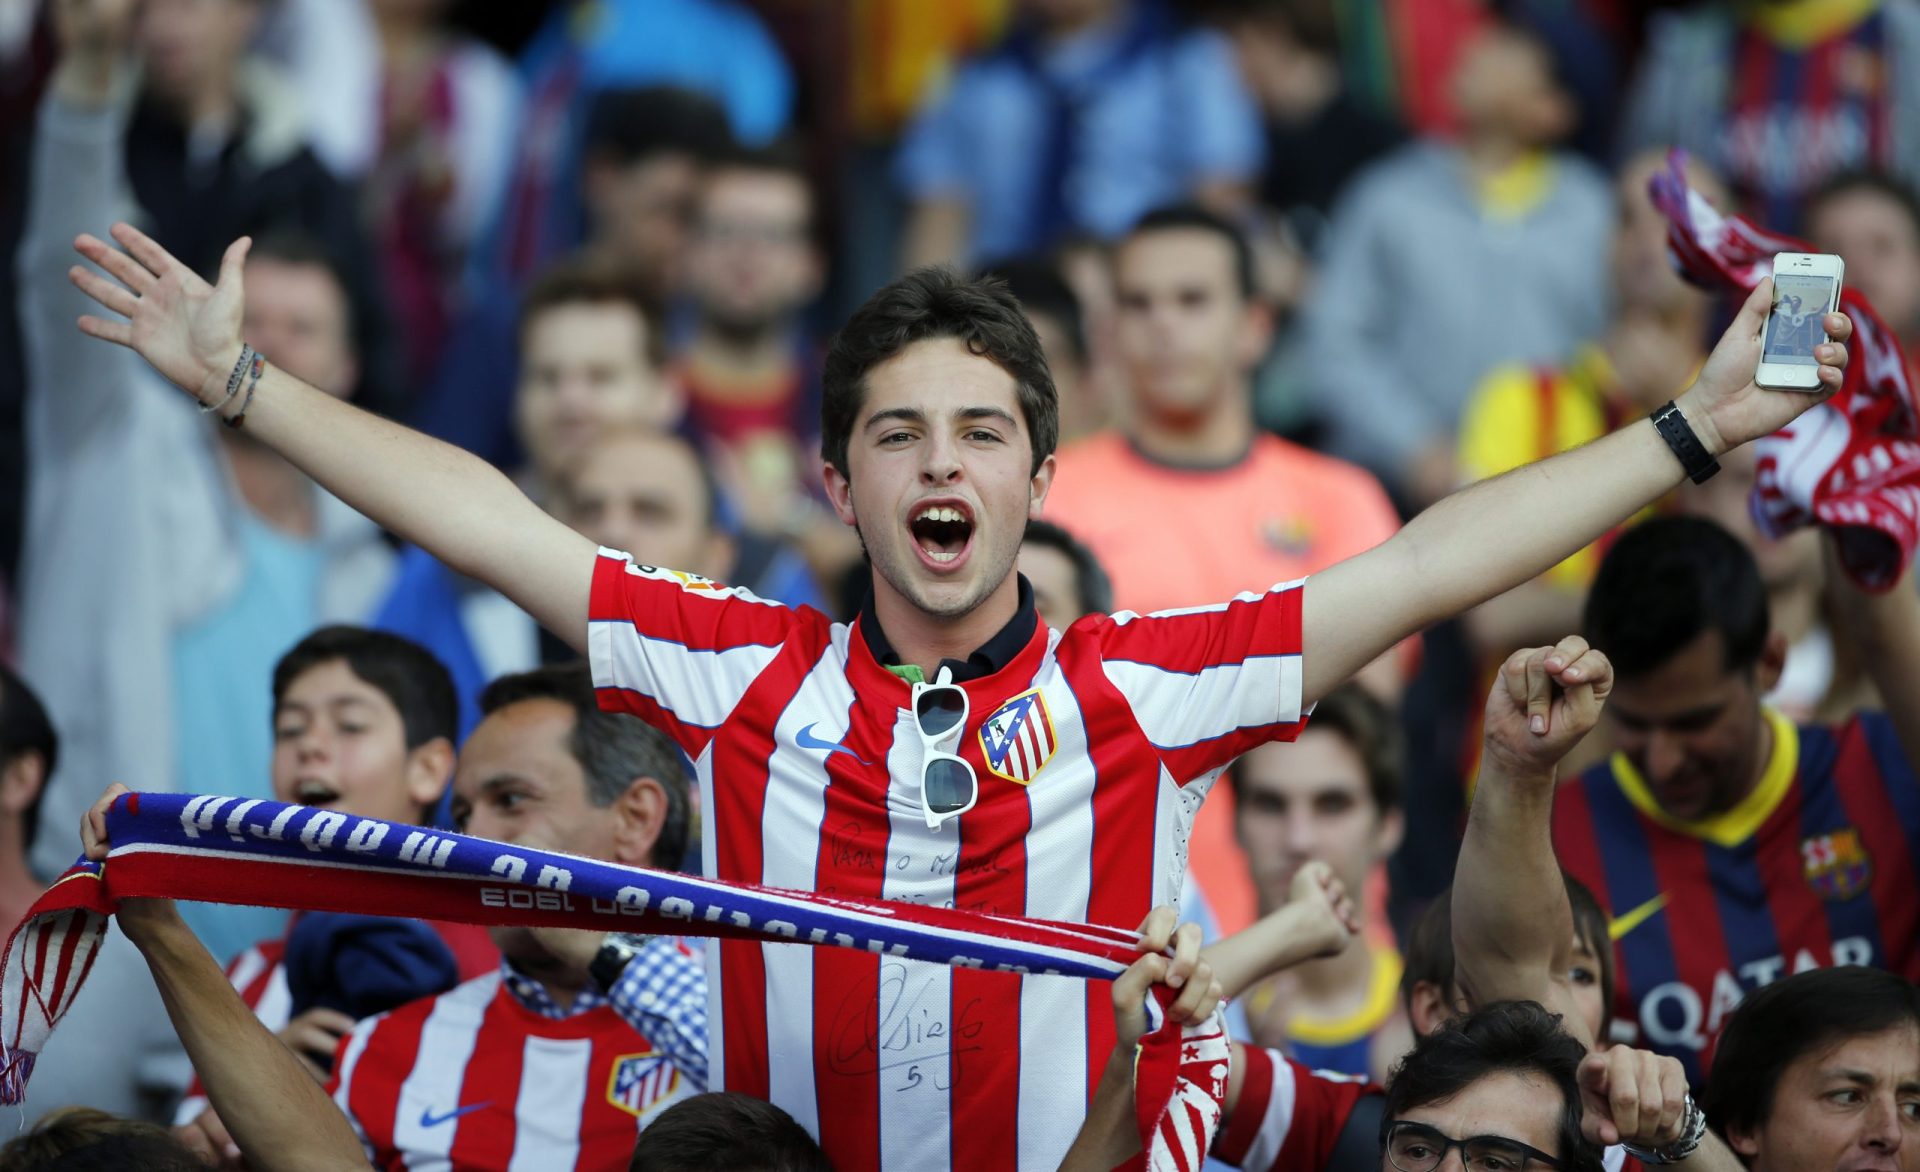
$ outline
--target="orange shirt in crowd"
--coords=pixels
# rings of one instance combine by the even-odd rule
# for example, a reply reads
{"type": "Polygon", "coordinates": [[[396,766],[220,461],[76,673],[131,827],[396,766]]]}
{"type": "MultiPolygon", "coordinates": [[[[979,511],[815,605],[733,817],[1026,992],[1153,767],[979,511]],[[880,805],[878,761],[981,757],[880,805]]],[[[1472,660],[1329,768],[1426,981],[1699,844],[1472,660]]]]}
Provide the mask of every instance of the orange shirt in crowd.
{"type": "MultiPolygon", "coordinates": [[[[1237,593],[1308,575],[1379,544],[1397,530],[1400,520],[1379,482],[1364,469],[1262,432],[1244,458],[1228,468],[1192,469],[1167,466],[1142,454],[1121,434],[1108,431],[1063,449],[1044,513],[1089,546],[1112,578],[1117,609],[1141,612],[1222,602],[1237,593]]],[[[1190,839],[1190,872],[1201,885],[1223,934],[1243,928],[1255,919],[1255,899],[1244,855],[1234,840],[1231,795],[1221,783],[1199,811],[1190,839]]]]}

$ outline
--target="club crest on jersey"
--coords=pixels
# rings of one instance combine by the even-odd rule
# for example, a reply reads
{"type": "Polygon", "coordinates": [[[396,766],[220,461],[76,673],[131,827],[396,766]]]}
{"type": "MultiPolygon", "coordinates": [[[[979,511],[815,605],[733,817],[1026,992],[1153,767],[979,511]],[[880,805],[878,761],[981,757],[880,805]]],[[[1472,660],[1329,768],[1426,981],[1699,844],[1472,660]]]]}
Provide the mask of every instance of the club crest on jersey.
{"type": "Polygon", "coordinates": [[[1030,784],[1050,759],[1057,746],[1057,737],[1041,689],[1034,688],[1010,699],[986,717],[979,732],[982,753],[990,771],[996,776],[1023,785],[1030,784]]]}
{"type": "Polygon", "coordinates": [[[671,1095],[678,1086],[678,1071],[666,1056],[656,1051],[619,1056],[614,1062],[607,1092],[608,1102],[638,1117],[643,1116],[657,1103],[671,1095]]]}
{"type": "Polygon", "coordinates": [[[1857,829],[1848,827],[1833,832],[1804,839],[1800,845],[1806,881],[1812,889],[1824,899],[1837,902],[1851,898],[1868,888],[1872,874],[1871,859],[1860,840],[1857,829]]]}

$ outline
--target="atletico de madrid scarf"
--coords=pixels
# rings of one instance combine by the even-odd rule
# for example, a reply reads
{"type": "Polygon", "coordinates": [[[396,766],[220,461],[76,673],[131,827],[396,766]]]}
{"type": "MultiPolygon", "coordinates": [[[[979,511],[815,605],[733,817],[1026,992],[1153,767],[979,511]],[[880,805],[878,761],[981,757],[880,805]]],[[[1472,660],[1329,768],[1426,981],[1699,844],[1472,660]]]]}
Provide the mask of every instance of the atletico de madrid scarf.
{"type": "MultiPolygon", "coordinates": [[[[886,956],[1056,979],[1113,979],[1139,956],[1135,931],[758,887],[623,866],[307,807],[215,796],[130,794],[113,803],[107,817],[111,853],[105,864],[80,861],[45,892],[9,938],[0,973],[0,1103],[20,1103],[36,1057],[83,983],[120,899],[158,897],[316,911],[400,914],[447,921],[705,936],[863,949],[886,956]]],[[[1144,1152],[1136,1167],[1185,1172],[1198,1168],[1220,1118],[1230,1051],[1221,1016],[1180,1029],[1163,1012],[1171,993],[1160,985],[1147,1009],[1153,1028],[1136,1055],[1136,1115],[1144,1152]]]]}
{"type": "MultiPolygon", "coordinates": [[[[1885,591],[1895,584],[1920,543],[1920,400],[1916,400],[1912,371],[1896,338],[1857,289],[1843,287],[1840,308],[1853,321],[1852,355],[1841,390],[1782,430],[1757,442],[1758,472],[1751,506],[1760,530],[1775,539],[1811,523],[1825,526],[1836,538],[1840,563],[1851,580],[1864,589],[1885,591]]],[[[1796,239],[1762,230],[1741,216],[1721,214],[1685,182],[1683,153],[1674,151],[1667,169],[1650,180],[1651,199],[1669,219],[1668,245],[1683,276],[1704,287],[1750,290],[1770,275],[1774,253],[1815,251],[1796,239]]]]}

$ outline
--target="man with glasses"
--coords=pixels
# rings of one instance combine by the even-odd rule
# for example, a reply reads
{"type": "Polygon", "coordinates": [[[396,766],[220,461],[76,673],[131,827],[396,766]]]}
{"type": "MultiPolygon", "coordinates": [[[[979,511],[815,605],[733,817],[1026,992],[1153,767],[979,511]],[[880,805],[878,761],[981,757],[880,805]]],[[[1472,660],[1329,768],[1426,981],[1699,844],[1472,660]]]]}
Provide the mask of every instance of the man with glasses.
{"type": "MultiPolygon", "coordinates": [[[[502,592],[591,657],[602,703],[663,728],[696,763],[706,871],[716,878],[1073,921],[1133,924],[1180,894],[1187,826],[1225,764],[1257,743],[1294,736],[1313,702],[1409,634],[1537,574],[1689,476],[1710,476],[1715,452],[1777,429],[1819,398],[1752,386],[1769,288],[1754,293],[1694,386],[1654,421],[1461,493],[1370,551],[1313,577],[1207,607],[1150,615],[1087,616],[1060,633],[1040,623],[1014,566],[1026,520],[1040,511],[1053,478],[1057,401],[1035,332],[1003,287],[928,268],[879,290],[849,321],[827,356],[823,387],[824,489],[840,521],[856,530],[872,563],[872,595],[852,625],[590,546],[479,460],[336,402],[270,366],[238,399],[225,395],[237,363],[241,241],[211,288],[130,226],[114,227],[124,251],[84,235],[79,250],[115,278],[74,270],[80,288],[129,322],[83,318],[86,333],[137,349],[165,375],[390,529],[502,592]],[[962,720],[941,718],[955,686],[969,699],[962,720]]],[[[708,951],[714,1084],[774,1101],[819,1137],[836,1168],[1054,1167],[1069,1145],[1116,1035],[1100,989],[1049,977],[934,966],[856,952],[725,941],[708,951]]],[[[1837,341],[1821,349],[1823,386],[1837,386],[1846,351],[1837,341]]],[[[1183,940],[1169,972],[1178,985],[1193,971],[1198,942],[1183,940]]],[[[1827,331],[1843,341],[1850,323],[1833,314],[1827,331]]]]}

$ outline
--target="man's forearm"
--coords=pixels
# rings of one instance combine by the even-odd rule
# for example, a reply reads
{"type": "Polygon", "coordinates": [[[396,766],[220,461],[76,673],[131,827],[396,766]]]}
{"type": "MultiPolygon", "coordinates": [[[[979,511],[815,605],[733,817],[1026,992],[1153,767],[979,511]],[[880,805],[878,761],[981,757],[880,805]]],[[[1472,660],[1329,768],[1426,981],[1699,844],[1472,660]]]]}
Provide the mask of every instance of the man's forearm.
{"type": "MultiPolygon", "coordinates": [[[[1309,578],[1303,606],[1305,693],[1310,700],[1322,697],[1391,645],[1437,621],[1456,615],[1532,578],[1594,540],[1676,486],[1682,478],[1682,466],[1651,423],[1643,420],[1584,446],[1463,489],[1428,508],[1382,545],[1309,578]]],[[[1718,449],[1717,437],[1690,410],[1687,417],[1711,452],[1718,449]]]]}
{"type": "Polygon", "coordinates": [[[273,366],[269,353],[267,369],[245,414],[245,430],[282,454],[336,496],[383,527],[420,546],[460,572],[483,581],[513,600],[553,633],[584,650],[587,607],[594,545],[536,507],[505,475],[470,453],[349,405],[306,384],[273,366]]]}
{"type": "Polygon", "coordinates": [[[1123,1164],[1141,1150],[1133,1113],[1132,1055],[1116,1048],[1110,1058],[1089,1108],[1089,1113],[1060,1167],[1060,1172],[1106,1172],[1123,1164]]]}
{"type": "Polygon", "coordinates": [[[1315,946],[1304,941],[1296,930],[1297,916],[1290,907],[1283,907],[1280,911],[1260,919],[1242,931],[1234,933],[1203,949],[1202,955],[1209,962],[1226,998],[1237,997],[1262,978],[1311,958],[1315,946]]]}
{"type": "Polygon", "coordinates": [[[1573,932],[1572,914],[1551,842],[1552,775],[1519,778],[1507,775],[1499,763],[1483,759],[1452,889],[1452,934],[1457,980],[1471,1005],[1500,1000],[1534,1000],[1550,1006],[1554,1003],[1554,959],[1567,949],[1573,932]]]}
{"type": "Polygon", "coordinates": [[[146,958],[170,1018],[216,1110],[253,1168],[266,1172],[321,1172],[366,1166],[363,1150],[349,1123],[298,1060],[249,1010],[212,958],[176,913],[150,917],[135,941],[146,958]]]}

